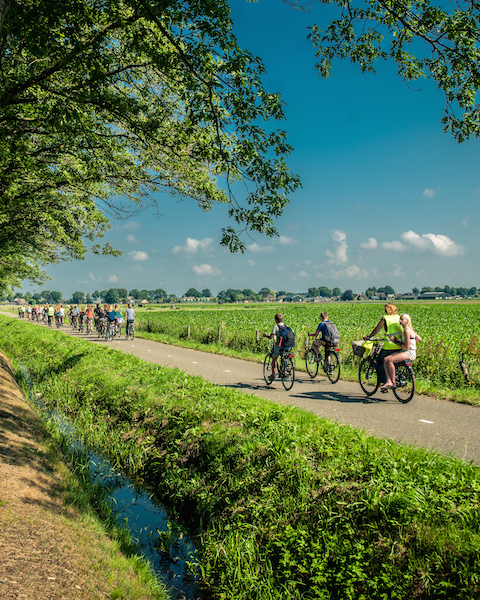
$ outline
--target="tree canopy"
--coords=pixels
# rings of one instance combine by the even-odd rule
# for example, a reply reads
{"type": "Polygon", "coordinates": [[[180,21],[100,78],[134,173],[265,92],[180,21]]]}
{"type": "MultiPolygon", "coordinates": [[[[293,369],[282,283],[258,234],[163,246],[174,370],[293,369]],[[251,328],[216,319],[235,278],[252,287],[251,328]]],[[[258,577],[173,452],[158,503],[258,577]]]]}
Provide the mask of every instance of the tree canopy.
{"type": "Polygon", "coordinates": [[[232,31],[227,0],[213,2],[188,0],[70,0],[28,1],[0,0],[0,284],[15,284],[26,278],[39,282],[45,278],[41,266],[62,259],[83,258],[88,250],[110,254],[116,251],[107,243],[101,248],[97,241],[109,228],[108,216],[125,216],[149,205],[157,209],[155,193],[165,191],[179,198],[191,198],[205,211],[218,202],[228,203],[231,223],[224,228],[221,243],[233,251],[245,249],[239,233],[246,229],[275,236],[274,218],[279,216],[299,182],[284,163],[290,149],[283,130],[261,128],[262,121],[283,119],[282,103],[278,95],[266,93],[260,80],[264,69],[260,60],[238,46],[232,31]],[[240,196],[234,183],[244,181],[244,197],[240,196]]]}
{"type": "MultiPolygon", "coordinates": [[[[395,61],[399,75],[406,81],[415,81],[423,77],[431,78],[445,96],[446,104],[442,120],[446,131],[450,131],[458,142],[462,142],[470,137],[480,135],[480,105],[478,101],[478,94],[480,87],[480,4],[473,0],[458,0],[451,2],[421,0],[321,0],[321,4],[336,4],[340,14],[323,29],[313,23],[308,36],[316,50],[318,72],[324,77],[331,76],[333,59],[347,59],[358,64],[362,72],[375,72],[375,62],[380,59],[395,61]]],[[[283,0],[287,4],[307,11],[311,9],[315,1],[283,0]]]]}

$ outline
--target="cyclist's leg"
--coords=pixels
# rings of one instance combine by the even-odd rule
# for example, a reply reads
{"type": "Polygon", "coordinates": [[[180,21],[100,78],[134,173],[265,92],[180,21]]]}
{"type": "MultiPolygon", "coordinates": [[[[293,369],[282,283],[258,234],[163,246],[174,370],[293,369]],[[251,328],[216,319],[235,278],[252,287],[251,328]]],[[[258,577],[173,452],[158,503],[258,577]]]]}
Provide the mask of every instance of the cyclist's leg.
{"type": "Polygon", "coordinates": [[[387,355],[393,354],[397,352],[397,350],[386,350],[382,349],[379,354],[377,358],[377,370],[379,382],[381,385],[385,384],[387,379],[385,371],[384,362],[387,355]]]}
{"type": "Polygon", "coordinates": [[[391,354],[385,357],[384,361],[384,365],[386,376],[386,385],[389,386],[395,385],[395,363],[401,362],[408,359],[408,352],[396,352],[393,354],[391,354]]]}
{"type": "Polygon", "coordinates": [[[275,371],[277,367],[277,360],[280,354],[280,349],[278,346],[274,346],[272,350],[272,356],[271,373],[272,379],[275,375],[275,371]]]}

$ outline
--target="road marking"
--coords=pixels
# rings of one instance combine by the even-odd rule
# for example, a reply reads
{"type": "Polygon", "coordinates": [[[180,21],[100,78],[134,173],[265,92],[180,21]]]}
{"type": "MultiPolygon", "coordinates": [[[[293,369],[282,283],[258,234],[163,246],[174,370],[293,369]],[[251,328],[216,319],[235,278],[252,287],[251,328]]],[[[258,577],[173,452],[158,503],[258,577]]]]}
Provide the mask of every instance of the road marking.
{"type": "Polygon", "coordinates": [[[226,370],[224,371],[230,373],[231,371],[230,370],[226,370]]]}
{"type": "Polygon", "coordinates": [[[418,421],[421,422],[429,424],[434,424],[434,422],[432,421],[421,419],[418,421]]]}
{"type": "Polygon", "coordinates": [[[172,357],[172,355],[167,355],[167,357],[172,357]]]}
{"type": "Polygon", "coordinates": [[[192,364],[198,364],[198,362],[196,361],[192,361],[192,364]]]}

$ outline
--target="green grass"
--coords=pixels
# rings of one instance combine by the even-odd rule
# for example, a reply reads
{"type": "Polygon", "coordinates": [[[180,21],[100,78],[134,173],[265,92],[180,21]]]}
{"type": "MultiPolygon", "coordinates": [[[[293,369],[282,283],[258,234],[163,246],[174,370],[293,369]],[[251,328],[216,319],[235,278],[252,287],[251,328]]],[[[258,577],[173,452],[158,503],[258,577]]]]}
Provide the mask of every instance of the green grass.
{"type": "Polygon", "coordinates": [[[480,595],[480,469],[456,459],[370,437],[360,431],[328,422],[301,410],[280,406],[237,391],[218,387],[179,371],[147,363],[125,354],[16,321],[0,318],[0,344],[11,358],[26,365],[43,400],[69,415],[87,443],[98,445],[128,471],[145,481],[191,530],[200,548],[199,568],[213,598],[238,600],[315,599],[455,598],[472,600],[480,595]]]}

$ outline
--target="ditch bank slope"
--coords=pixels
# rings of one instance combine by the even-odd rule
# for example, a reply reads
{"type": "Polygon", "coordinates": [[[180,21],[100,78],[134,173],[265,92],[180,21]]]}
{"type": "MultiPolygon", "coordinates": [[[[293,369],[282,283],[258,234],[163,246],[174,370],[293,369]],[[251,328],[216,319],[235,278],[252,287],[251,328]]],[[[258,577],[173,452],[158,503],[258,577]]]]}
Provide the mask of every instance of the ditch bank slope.
{"type": "Polygon", "coordinates": [[[116,597],[127,597],[148,600],[158,596],[132,589],[136,576],[116,547],[116,543],[100,532],[93,519],[80,514],[72,505],[73,486],[55,451],[48,448],[45,442],[48,436],[38,415],[26,401],[21,390],[14,380],[12,368],[5,355],[0,351],[0,595],[3,600],[23,599],[28,600],[74,600],[86,599],[93,600],[116,597]],[[111,568],[114,561],[119,566],[117,573],[111,568]]]}

